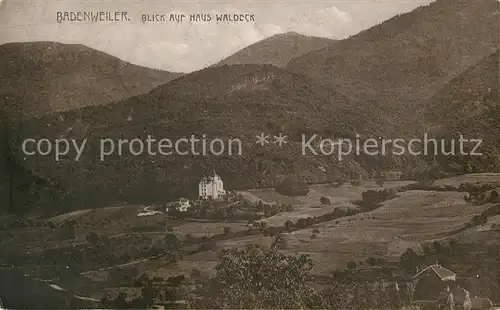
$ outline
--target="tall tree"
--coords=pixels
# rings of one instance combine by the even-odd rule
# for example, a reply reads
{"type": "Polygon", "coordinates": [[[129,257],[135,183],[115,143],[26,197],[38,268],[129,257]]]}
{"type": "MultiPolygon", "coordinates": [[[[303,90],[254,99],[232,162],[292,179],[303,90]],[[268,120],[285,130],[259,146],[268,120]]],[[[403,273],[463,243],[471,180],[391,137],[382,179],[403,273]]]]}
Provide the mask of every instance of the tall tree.
{"type": "Polygon", "coordinates": [[[297,257],[281,254],[276,247],[267,248],[251,245],[242,250],[234,249],[226,249],[222,251],[216,269],[216,276],[212,278],[202,291],[206,292],[202,299],[194,303],[194,307],[211,308],[229,308],[233,309],[242,308],[293,308],[297,309],[308,308],[328,308],[326,299],[309,284],[312,279],[310,272],[313,266],[311,259],[306,254],[297,257]]]}

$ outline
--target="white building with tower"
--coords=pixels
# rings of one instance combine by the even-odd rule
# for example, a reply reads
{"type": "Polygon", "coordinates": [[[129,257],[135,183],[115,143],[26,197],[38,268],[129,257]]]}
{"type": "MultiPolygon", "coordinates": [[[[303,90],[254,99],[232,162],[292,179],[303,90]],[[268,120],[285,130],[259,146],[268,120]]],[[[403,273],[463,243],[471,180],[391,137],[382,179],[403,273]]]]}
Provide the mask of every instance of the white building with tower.
{"type": "Polygon", "coordinates": [[[221,198],[226,195],[222,179],[217,175],[215,171],[213,171],[213,175],[204,178],[200,180],[199,185],[199,198],[207,200],[205,199],[215,200],[221,198]]]}

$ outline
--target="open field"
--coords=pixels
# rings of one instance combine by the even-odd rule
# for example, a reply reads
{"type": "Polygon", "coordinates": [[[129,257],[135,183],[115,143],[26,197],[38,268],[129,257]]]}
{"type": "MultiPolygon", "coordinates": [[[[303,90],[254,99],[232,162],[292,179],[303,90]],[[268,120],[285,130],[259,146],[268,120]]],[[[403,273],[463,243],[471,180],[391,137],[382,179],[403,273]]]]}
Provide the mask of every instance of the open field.
{"type": "MultiPolygon", "coordinates": [[[[396,261],[409,248],[414,248],[418,253],[422,251],[420,242],[424,242],[453,234],[455,230],[462,227],[475,215],[479,214],[492,205],[488,204],[480,206],[464,201],[460,192],[408,191],[400,193],[400,196],[383,203],[383,206],[371,212],[351,216],[320,224],[310,228],[284,234],[287,241],[286,253],[302,253],[309,254],[316,262],[315,272],[320,273],[337,268],[343,268],[346,262],[352,260],[364,260],[370,256],[383,258],[396,261]],[[312,233],[317,229],[320,233],[312,233]]],[[[258,244],[271,245],[273,238],[261,236],[248,236],[248,237],[226,240],[218,243],[218,248],[242,248],[249,244],[258,244]]],[[[286,215],[294,212],[288,212],[266,219],[270,221],[279,219],[283,220],[286,215]]]]}
{"type": "Polygon", "coordinates": [[[131,205],[124,205],[120,206],[115,206],[103,208],[93,209],[80,210],[67,213],[55,216],[48,220],[56,223],[60,223],[66,221],[73,220],[83,224],[88,223],[93,223],[103,221],[126,221],[126,220],[136,216],[143,208],[143,206],[131,205]]]}
{"type": "Polygon", "coordinates": [[[224,233],[224,228],[228,226],[231,230],[231,232],[235,232],[248,230],[248,224],[245,222],[190,222],[175,227],[174,232],[184,235],[190,234],[194,237],[202,237],[204,236],[209,237],[220,234],[224,233]]]}
{"type": "MultiPolygon", "coordinates": [[[[217,262],[217,253],[212,251],[189,255],[184,256],[183,259],[176,262],[171,262],[162,257],[155,259],[141,261],[131,265],[115,267],[114,270],[120,270],[139,275],[146,274],[150,277],[161,277],[166,278],[181,275],[188,275],[195,269],[208,274],[213,274],[215,266],[217,262]]],[[[83,276],[98,282],[109,280],[110,273],[114,271],[110,270],[105,270],[103,271],[94,271],[84,274],[83,276]]]]}
{"type": "Polygon", "coordinates": [[[290,220],[294,222],[301,218],[304,218],[316,216],[320,216],[324,214],[331,213],[336,209],[348,210],[349,209],[359,209],[359,207],[352,203],[347,201],[343,202],[333,202],[329,205],[320,206],[322,205],[312,206],[305,205],[299,206],[295,206],[293,211],[280,213],[276,215],[269,217],[259,221],[260,222],[265,222],[269,226],[278,227],[282,227],[287,220],[290,220]]]}
{"type": "Polygon", "coordinates": [[[307,196],[290,197],[279,194],[273,188],[261,189],[256,189],[245,191],[238,191],[248,200],[254,202],[262,201],[269,204],[281,203],[296,206],[306,205],[311,206],[319,205],[321,196],[325,196],[331,199],[332,203],[336,201],[341,202],[356,200],[358,200],[362,198],[361,194],[368,190],[396,189],[416,182],[412,181],[385,181],[382,186],[377,185],[375,181],[362,181],[359,185],[355,186],[348,184],[343,185],[338,187],[334,187],[329,184],[318,184],[309,186],[310,190],[307,196]]]}
{"type": "Polygon", "coordinates": [[[414,184],[414,181],[386,181],[381,185],[377,185],[375,181],[361,181],[360,185],[356,186],[350,185],[345,185],[338,187],[333,187],[328,184],[315,185],[311,186],[312,190],[317,192],[320,194],[335,200],[358,200],[362,199],[362,193],[369,190],[373,190],[396,189],[403,187],[410,184],[414,184]]]}
{"type": "Polygon", "coordinates": [[[283,204],[290,204],[293,206],[305,204],[299,200],[294,197],[290,197],[279,194],[274,189],[270,188],[265,189],[257,189],[237,192],[244,196],[243,197],[251,202],[256,203],[260,201],[270,204],[282,203],[283,204]]]}
{"type": "Polygon", "coordinates": [[[359,249],[363,249],[366,245],[385,244],[386,250],[382,255],[387,258],[391,256],[398,257],[409,247],[418,248],[418,242],[436,238],[443,235],[450,234],[467,223],[475,215],[479,214],[491,206],[487,204],[480,206],[465,202],[460,193],[447,192],[409,191],[400,193],[400,196],[383,203],[383,206],[373,211],[317,225],[317,228],[320,232],[315,239],[311,239],[312,229],[299,230],[288,235],[289,246],[300,251],[318,251],[339,254],[346,245],[354,248],[359,245],[358,249],[353,254],[359,254],[359,249]]]}
{"type": "Polygon", "coordinates": [[[497,187],[500,187],[500,173],[479,173],[473,174],[462,175],[436,181],[434,185],[442,186],[447,185],[454,186],[458,187],[461,183],[484,184],[488,184],[497,185],[497,187]]]}
{"type": "Polygon", "coordinates": [[[76,221],[77,225],[76,231],[77,235],[84,234],[91,231],[108,236],[113,236],[133,232],[142,233],[165,232],[169,229],[173,229],[180,234],[190,234],[198,237],[205,236],[209,237],[213,235],[224,233],[224,227],[229,227],[234,231],[247,230],[247,223],[239,222],[217,222],[206,220],[176,219],[160,213],[148,216],[136,216],[144,210],[144,206],[128,206],[126,205],[106,208],[92,209],[72,212],[51,218],[50,221],[60,224],[70,221],[76,221]]]}
{"type": "Polygon", "coordinates": [[[478,215],[491,206],[491,204],[477,205],[463,200],[463,193],[453,192],[411,191],[401,193],[397,198],[385,202],[382,207],[370,212],[369,214],[383,220],[381,220],[381,226],[389,225],[392,227],[398,227],[403,230],[402,239],[427,239],[440,232],[450,231],[463,225],[469,221],[474,215],[478,215]]]}
{"type": "MultiPolygon", "coordinates": [[[[336,269],[344,269],[348,261],[363,262],[369,257],[380,258],[394,263],[410,247],[421,254],[423,245],[438,240],[446,241],[453,238],[461,242],[474,243],[478,241],[494,243],[500,240],[500,216],[491,217],[486,224],[458,232],[475,215],[479,215],[493,204],[478,205],[464,200],[464,193],[449,191],[434,191],[412,190],[398,193],[397,197],[382,203],[380,207],[370,212],[340,218],[304,229],[284,234],[286,245],[281,251],[287,255],[308,254],[315,262],[313,273],[317,275],[326,275],[336,269]]],[[[166,234],[173,231],[182,241],[188,234],[194,237],[210,237],[224,233],[224,228],[229,227],[232,232],[247,231],[248,222],[218,222],[205,219],[174,219],[164,214],[140,217],[136,215],[144,210],[144,206],[125,205],[78,211],[52,217],[49,221],[62,226],[55,229],[47,227],[27,227],[14,229],[11,235],[1,239],[3,247],[9,247],[19,253],[32,252],[43,252],[48,250],[87,244],[86,236],[91,232],[110,238],[114,246],[129,245],[140,250],[150,244],[161,244],[166,234]],[[74,223],[74,238],[65,237],[64,223],[74,223]]],[[[137,275],[145,273],[152,277],[167,277],[190,273],[196,269],[208,274],[213,274],[218,252],[225,248],[243,248],[250,244],[271,245],[275,238],[261,234],[242,237],[226,236],[224,240],[215,241],[215,249],[199,250],[200,244],[189,245],[183,249],[183,257],[176,262],[170,261],[167,256],[134,255],[129,261],[117,259],[104,266],[112,269],[81,274],[82,279],[105,286],[113,282],[113,270],[128,270],[137,275]]],[[[381,187],[372,182],[362,182],[359,186],[345,185],[336,188],[328,184],[310,186],[309,195],[302,197],[286,197],[276,193],[273,189],[253,190],[241,192],[246,199],[262,200],[267,203],[279,202],[293,205],[293,211],[280,213],[262,220],[269,226],[283,226],[287,220],[296,221],[301,218],[313,217],[332,212],[336,209],[358,208],[355,202],[362,199],[362,193],[368,190],[378,190],[401,187],[412,182],[387,182],[381,187]],[[321,196],[329,197],[331,205],[320,205],[321,196]]],[[[500,178],[496,173],[464,176],[441,180],[439,184],[482,183],[493,183],[500,178]]],[[[87,295],[98,299],[104,290],[95,290],[87,295]]],[[[208,240],[201,243],[212,243],[208,240]]],[[[91,267],[85,270],[96,270],[91,267]]]]}
{"type": "Polygon", "coordinates": [[[384,182],[383,186],[379,186],[373,181],[362,181],[359,186],[345,185],[338,187],[333,187],[329,184],[312,185],[307,196],[287,197],[275,192],[274,189],[269,189],[253,190],[241,193],[251,201],[256,201],[261,200],[269,204],[277,203],[290,204],[294,207],[293,211],[281,213],[271,217],[261,220],[271,226],[282,226],[287,220],[296,221],[301,218],[317,216],[333,212],[336,208],[347,209],[359,209],[353,202],[362,199],[362,193],[369,190],[380,190],[394,188],[400,188],[406,185],[414,183],[410,181],[390,181],[384,182]],[[329,197],[331,205],[321,205],[320,200],[321,196],[329,197]]]}

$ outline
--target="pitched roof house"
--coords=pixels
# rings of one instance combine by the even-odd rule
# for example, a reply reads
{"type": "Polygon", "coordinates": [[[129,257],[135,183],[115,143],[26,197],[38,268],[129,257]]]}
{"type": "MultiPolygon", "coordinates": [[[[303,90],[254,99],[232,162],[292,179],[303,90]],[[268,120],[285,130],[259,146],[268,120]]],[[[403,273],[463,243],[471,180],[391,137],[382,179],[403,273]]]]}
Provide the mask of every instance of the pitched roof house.
{"type": "Polygon", "coordinates": [[[456,280],[456,274],[437,263],[432,265],[428,266],[417,273],[413,278],[415,282],[415,291],[414,296],[415,300],[439,300],[441,293],[449,289],[456,280]]]}
{"type": "Polygon", "coordinates": [[[456,279],[456,274],[453,272],[436,263],[436,264],[431,265],[418,272],[413,278],[414,279],[421,279],[430,275],[431,274],[435,274],[442,281],[455,281],[456,279]]]}

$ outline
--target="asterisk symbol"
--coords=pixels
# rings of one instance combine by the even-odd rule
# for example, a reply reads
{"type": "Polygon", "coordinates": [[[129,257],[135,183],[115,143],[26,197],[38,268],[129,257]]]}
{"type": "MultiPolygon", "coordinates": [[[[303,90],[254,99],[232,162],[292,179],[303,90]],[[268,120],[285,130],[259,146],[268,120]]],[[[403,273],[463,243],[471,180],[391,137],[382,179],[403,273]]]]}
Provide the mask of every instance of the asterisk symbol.
{"type": "Polygon", "coordinates": [[[286,144],[288,142],[286,141],[287,135],[284,135],[281,133],[280,132],[278,136],[274,136],[274,141],[275,139],[274,143],[277,143],[281,148],[282,144],[286,144]]]}
{"type": "Polygon", "coordinates": [[[268,141],[269,135],[264,134],[266,133],[261,133],[261,134],[256,136],[257,140],[256,144],[261,144],[259,145],[263,146],[268,143],[270,142],[268,141]]]}

